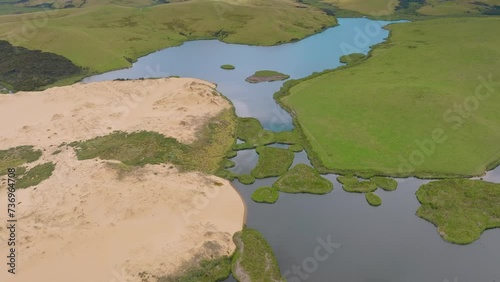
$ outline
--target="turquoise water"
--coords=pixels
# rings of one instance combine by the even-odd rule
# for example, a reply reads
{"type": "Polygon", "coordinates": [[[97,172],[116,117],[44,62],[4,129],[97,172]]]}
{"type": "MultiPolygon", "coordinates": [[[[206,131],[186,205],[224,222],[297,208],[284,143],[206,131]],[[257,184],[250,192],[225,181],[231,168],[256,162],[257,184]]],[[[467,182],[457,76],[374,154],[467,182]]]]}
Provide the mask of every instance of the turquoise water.
{"type": "MultiPolygon", "coordinates": [[[[246,201],[248,209],[248,226],[262,232],[274,250],[282,271],[289,282],[305,281],[378,282],[500,282],[500,230],[491,230],[484,233],[480,240],[466,246],[453,245],[443,241],[432,224],[414,215],[419,205],[414,192],[426,181],[415,179],[397,179],[400,184],[398,190],[393,192],[376,191],[383,201],[382,206],[375,208],[368,205],[363,195],[346,193],[335,179],[336,175],[324,176],[335,184],[335,190],[326,196],[281,194],[275,205],[256,204],[249,197],[257,187],[270,185],[277,179],[273,178],[261,180],[250,186],[233,183],[246,201]],[[315,251],[329,238],[334,247],[331,254],[315,258],[315,251]]],[[[200,78],[217,83],[219,91],[232,101],[239,116],[257,117],[268,130],[280,131],[292,129],[291,117],[276,104],[272,97],[284,82],[251,84],[244,81],[257,70],[270,69],[288,74],[293,78],[303,78],[313,73],[340,66],[339,57],[352,52],[367,53],[372,45],[382,42],[389,34],[381,27],[390,23],[359,18],[355,19],[339,19],[340,25],[298,42],[279,46],[263,47],[229,44],[213,40],[187,42],[182,46],[165,49],[141,58],[130,68],[86,78],[85,82],[130,78],[180,76],[200,78]],[[237,70],[228,71],[218,68],[223,64],[233,64],[237,70]]],[[[254,150],[240,151],[234,161],[238,164],[233,170],[240,173],[249,173],[258,159],[254,150]]],[[[500,182],[500,169],[488,173],[486,180],[500,182]]],[[[309,163],[305,152],[296,153],[295,163],[309,163]]],[[[321,255],[327,254],[321,249],[321,255]]]]}

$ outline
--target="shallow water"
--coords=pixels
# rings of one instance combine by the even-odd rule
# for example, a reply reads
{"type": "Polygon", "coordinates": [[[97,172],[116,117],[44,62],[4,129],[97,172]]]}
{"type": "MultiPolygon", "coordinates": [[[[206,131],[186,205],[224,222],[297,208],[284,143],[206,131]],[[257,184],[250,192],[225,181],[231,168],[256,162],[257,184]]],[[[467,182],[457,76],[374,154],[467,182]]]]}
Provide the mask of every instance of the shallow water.
{"type": "MultiPolygon", "coordinates": [[[[427,181],[415,179],[398,179],[399,187],[395,192],[376,191],[383,201],[382,206],[374,208],[368,205],[363,195],[346,193],[335,179],[337,175],[326,175],[334,184],[335,190],[327,195],[295,195],[281,193],[278,202],[272,205],[254,203],[250,197],[253,191],[261,186],[270,186],[277,178],[258,180],[253,185],[245,186],[235,180],[234,184],[246,201],[248,209],[248,226],[261,231],[275,251],[280,267],[289,282],[306,281],[427,282],[500,282],[500,230],[491,230],[484,233],[479,241],[466,246],[454,245],[443,241],[432,224],[414,215],[419,205],[415,195],[416,189],[427,181]],[[313,258],[315,250],[320,244],[318,240],[327,241],[328,236],[336,248],[322,261],[313,258]],[[293,274],[293,265],[306,266],[299,274],[293,274]]],[[[371,45],[382,42],[389,34],[382,26],[389,23],[361,19],[339,19],[340,25],[298,42],[279,46],[264,47],[227,44],[213,40],[187,42],[181,46],[159,51],[139,59],[131,68],[103,74],[83,79],[87,82],[127,78],[180,76],[201,78],[218,84],[218,90],[232,101],[239,116],[249,116],[258,118],[267,130],[281,131],[293,128],[290,116],[275,103],[272,96],[281,86],[283,82],[252,84],[245,82],[245,78],[262,69],[270,69],[288,74],[293,78],[301,78],[320,71],[340,66],[339,56],[354,52],[367,53],[371,45]],[[228,71],[218,68],[223,64],[236,65],[236,70],[228,71]]],[[[240,173],[249,173],[258,160],[255,150],[240,151],[234,160],[238,165],[231,170],[240,173]]],[[[500,183],[500,168],[488,173],[483,179],[500,183]]],[[[294,163],[309,163],[305,151],[297,154],[294,163]]]]}

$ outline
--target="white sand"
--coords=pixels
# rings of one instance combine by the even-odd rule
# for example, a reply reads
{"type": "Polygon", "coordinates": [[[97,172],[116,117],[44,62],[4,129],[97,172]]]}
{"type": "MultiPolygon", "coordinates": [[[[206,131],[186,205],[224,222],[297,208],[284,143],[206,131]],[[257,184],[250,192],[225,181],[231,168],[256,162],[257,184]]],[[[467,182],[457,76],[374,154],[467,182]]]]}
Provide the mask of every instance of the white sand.
{"type": "MultiPolygon", "coordinates": [[[[0,134],[0,150],[23,144],[35,145],[45,151],[42,159],[30,165],[48,161],[56,162],[56,168],[51,178],[34,187],[17,191],[17,275],[10,275],[4,262],[0,267],[0,281],[27,282],[40,281],[111,282],[142,281],[138,274],[142,272],[148,273],[147,277],[162,276],[178,272],[188,262],[197,257],[230,255],[235,247],[231,236],[242,228],[245,210],[244,203],[228,181],[199,173],[180,173],[170,165],[149,165],[123,175],[109,161],[97,160],[78,161],[70,147],[63,146],[60,154],[52,155],[60,143],[90,138],[116,130],[131,131],[139,129],[157,131],[185,142],[193,141],[198,125],[231,105],[226,100],[214,93],[213,85],[198,79],[169,79],[119,82],[106,82],[49,89],[41,93],[21,93],[14,96],[0,96],[0,120],[13,121],[3,125],[0,134]],[[135,107],[122,108],[114,102],[137,94],[135,107]],[[7,117],[14,113],[14,120],[7,117]]],[[[5,177],[0,180],[0,206],[4,207],[7,202],[5,177]]],[[[5,258],[8,253],[6,241],[0,240],[0,255],[5,258]]],[[[0,212],[0,222],[6,222],[6,212],[3,208],[0,212]]],[[[7,239],[7,229],[1,228],[0,238],[7,239]]]]}

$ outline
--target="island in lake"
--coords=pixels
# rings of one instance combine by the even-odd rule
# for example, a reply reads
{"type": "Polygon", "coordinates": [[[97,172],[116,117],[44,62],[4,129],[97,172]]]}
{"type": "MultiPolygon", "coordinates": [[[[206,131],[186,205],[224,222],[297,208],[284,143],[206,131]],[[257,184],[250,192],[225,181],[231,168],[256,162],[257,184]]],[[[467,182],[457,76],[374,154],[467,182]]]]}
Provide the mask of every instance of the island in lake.
{"type": "Polygon", "coordinates": [[[290,76],[279,72],[268,70],[261,70],[263,71],[258,71],[256,72],[251,76],[247,78],[246,79],[247,82],[252,83],[268,82],[284,80],[288,79],[290,76]]]}

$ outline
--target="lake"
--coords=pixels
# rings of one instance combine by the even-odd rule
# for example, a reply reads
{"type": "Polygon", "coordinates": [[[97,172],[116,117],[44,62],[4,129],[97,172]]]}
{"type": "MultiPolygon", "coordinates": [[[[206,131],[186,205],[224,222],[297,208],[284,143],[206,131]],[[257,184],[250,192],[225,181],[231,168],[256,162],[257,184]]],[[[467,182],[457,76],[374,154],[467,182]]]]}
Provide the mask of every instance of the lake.
{"type": "MultiPolygon", "coordinates": [[[[379,207],[370,207],[362,194],[346,193],[336,179],[336,175],[326,175],[334,184],[335,190],[327,195],[300,195],[280,193],[280,199],[273,205],[259,204],[252,201],[250,196],[257,187],[271,185],[277,178],[257,180],[254,184],[247,186],[235,181],[234,185],[245,199],[248,209],[247,226],[260,230],[274,250],[282,272],[289,281],[393,282],[500,282],[500,229],[483,232],[481,239],[469,245],[461,246],[448,243],[441,239],[434,225],[414,215],[419,205],[415,193],[419,186],[429,181],[411,178],[398,180],[399,188],[395,192],[376,191],[384,203],[379,207]],[[329,248],[324,249],[325,242],[330,242],[329,248]],[[321,251],[321,260],[317,256],[317,250],[321,251]]],[[[284,82],[252,84],[245,82],[245,78],[260,70],[268,69],[288,74],[294,79],[305,77],[314,73],[340,66],[339,57],[354,52],[366,54],[373,45],[383,42],[389,32],[383,28],[388,22],[359,18],[354,19],[339,19],[339,25],[297,42],[278,46],[264,47],[222,43],[216,40],[192,41],[179,46],[158,51],[141,58],[130,68],[85,78],[82,82],[89,82],[127,78],[179,76],[199,78],[217,83],[219,91],[232,101],[239,116],[258,118],[267,130],[280,131],[292,129],[291,117],[273,101],[273,95],[284,82]],[[230,71],[219,69],[222,64],[233,64],[237,69],[230,71]]],[[[239,151],[234,161],[238,164],[233,170],[241,173],[250,172],[258,158],[254,150],[239,151]]],[[[485,175],[485,181],[500,182],[500,168],[485,175]]],[[[295,163],[309,163],[305,152],[296,153],[295,163]]]]}

